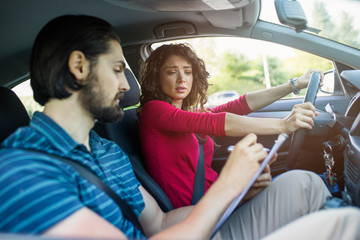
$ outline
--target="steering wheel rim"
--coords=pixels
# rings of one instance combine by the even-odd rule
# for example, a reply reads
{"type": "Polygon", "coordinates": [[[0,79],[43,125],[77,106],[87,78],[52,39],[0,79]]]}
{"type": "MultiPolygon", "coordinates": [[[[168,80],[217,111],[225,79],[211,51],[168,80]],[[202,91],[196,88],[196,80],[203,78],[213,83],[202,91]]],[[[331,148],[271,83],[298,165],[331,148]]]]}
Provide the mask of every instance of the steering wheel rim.
{"type": "MultiPolygon", "coordinates": [[[[296,164],[297,158],[297,156],[303,143],[305,138],[309,131],[310,130],[302,128],[294,132],[292,136],[291,141],[289,152],[287,159],[287,166],[286,166],[288,170],[294,169],[296,164]]],[[[320,86],[321,78],[321,74],[317,72],[313,72],[310,77],[306,93],[304,98],[303,103],[307,102],[311,102],[314,106],[315,104],[316,97],[320,86]]]]}

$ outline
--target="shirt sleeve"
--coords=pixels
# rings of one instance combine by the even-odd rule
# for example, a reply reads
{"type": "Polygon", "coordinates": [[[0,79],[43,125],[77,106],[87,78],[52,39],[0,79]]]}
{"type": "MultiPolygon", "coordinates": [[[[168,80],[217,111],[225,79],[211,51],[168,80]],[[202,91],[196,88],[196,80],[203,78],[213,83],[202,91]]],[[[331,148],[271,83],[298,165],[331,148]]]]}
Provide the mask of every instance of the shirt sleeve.
{"type": "Polygon", "coordinates": [[[213,108],[208,108],[207,110],[212,112],[215,113],[224,112],[228,112],[240,115],[246,115],[252,112],[252,110],[250,109],[246,100],[246,94],[243,95],[239,97],[239,98],[224,104],[218,106],[213,108]]]}
{"type": "Polygon", "coordinates": [[[140,117],[143,124],[146,126],[159,131],[187,133],[195,133],[209,135],[225,136],[225,112],[213,113],[209,112],[205,113],[201,112],[193,112],[185,111],[178,109],[172,105],[168,103],[158,100],[154,100],[148,102],[143,106],[140,117]]]}
{"type": "Polygon", "coordinates": [[[34,159],[28,155],[8,154],[8,161],[0,161],[0,213],[0,231],[7,232],[31,234],[40,234],[44,231],[72,214],[84,206],[78,198],[76,185],[71,180],[71,176],[64,176],[64,173],[53,165],[46,163],[40,159],[34,159]]]}

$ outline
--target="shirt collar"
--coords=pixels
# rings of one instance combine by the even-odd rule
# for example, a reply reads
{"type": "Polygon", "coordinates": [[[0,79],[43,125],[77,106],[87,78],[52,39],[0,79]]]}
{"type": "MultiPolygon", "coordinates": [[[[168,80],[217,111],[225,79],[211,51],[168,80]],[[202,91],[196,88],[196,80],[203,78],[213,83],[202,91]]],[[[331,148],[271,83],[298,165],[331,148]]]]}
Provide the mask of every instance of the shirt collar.
{"type": "Polygon", "coordinates": [[[47,138],[53,145],[55,147],[65,154],[73,150],[76,146],[81,145],[73,139],[65,130],[49,117],[43,113],[41,112],[35,112],[32,119],[30,123],[30,126],[37,130],[39,132],[47,138]]]}
{"type": "Polygon", "coordinates": [[[92,130],[90,131],[89,140],[90,138],[89,143],[91,148],[93,152],[98,151],[96,150],[102,148],[102,146],[104,143],[104,139],[99,136],[94,130],[92,130]]]}

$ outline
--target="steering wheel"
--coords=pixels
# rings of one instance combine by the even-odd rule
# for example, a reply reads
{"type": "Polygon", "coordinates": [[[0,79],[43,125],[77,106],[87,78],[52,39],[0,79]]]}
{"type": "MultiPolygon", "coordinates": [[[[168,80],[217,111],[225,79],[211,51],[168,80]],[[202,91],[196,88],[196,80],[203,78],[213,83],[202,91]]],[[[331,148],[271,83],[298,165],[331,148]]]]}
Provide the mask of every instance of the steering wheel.
{"type": "MultiPolygon", "coordinates": [[[[286,166],[288,170],[294,169],[297,160],[297,156],[303,143],[305,138],[309,131],[308,129],[302,128],[294,132],[292,136],[289,152],[287,159],[287,166],[286,166]]],[[[317,93],[319,89],[321,80],[321,74],[317,72],[313,72],[310,77],[310,81],[309,81],[306,93],[304,98],[303,103],[307,102],[311,102],[314,105],[317,93]]]]}

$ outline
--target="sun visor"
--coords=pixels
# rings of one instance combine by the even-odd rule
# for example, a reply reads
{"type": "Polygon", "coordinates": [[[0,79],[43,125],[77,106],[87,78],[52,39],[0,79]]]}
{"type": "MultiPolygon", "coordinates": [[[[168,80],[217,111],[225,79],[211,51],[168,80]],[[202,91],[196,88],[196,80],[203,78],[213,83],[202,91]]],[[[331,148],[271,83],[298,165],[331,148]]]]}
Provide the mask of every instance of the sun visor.
{"type": "Polygon", "coordinates": [[[205,17],[214,27],[218,27],[231,29],[235,29],[242,26],[243,24],[243,13],[242,9],[237,9],[235,10],[231,10],[211,11],[205,11],[201,13],[205,16],[205,17]]]}

